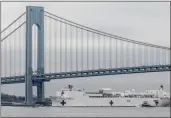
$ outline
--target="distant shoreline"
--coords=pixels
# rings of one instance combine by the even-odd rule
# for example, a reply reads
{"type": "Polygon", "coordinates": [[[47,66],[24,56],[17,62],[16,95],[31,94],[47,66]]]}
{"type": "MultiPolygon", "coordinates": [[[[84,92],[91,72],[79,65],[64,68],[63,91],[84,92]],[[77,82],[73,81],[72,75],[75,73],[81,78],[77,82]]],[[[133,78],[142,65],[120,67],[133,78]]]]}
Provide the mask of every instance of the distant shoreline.
{"type": "MultiPolygon", "coordinates": [[[[1,105],[4,106],[26,106],[25,103],[25,97],[23,96],[18,96],[12,95],[1,93],[1,105]]],[[[44,102],[49,104],[49,102],[52,101],[48,98],[45,98],[44,102]]],[[[37,97],[33,97],[33,101],[36,105],[37,103],[36,104],[37,101],[37,97]]]]}
{"type": "Polygon", "coordinates": [[[8,94],[1,93],[1,102],[15,102],[20,103],[25,101],[25,97],[21,96],[10,95],[8,94]]]}

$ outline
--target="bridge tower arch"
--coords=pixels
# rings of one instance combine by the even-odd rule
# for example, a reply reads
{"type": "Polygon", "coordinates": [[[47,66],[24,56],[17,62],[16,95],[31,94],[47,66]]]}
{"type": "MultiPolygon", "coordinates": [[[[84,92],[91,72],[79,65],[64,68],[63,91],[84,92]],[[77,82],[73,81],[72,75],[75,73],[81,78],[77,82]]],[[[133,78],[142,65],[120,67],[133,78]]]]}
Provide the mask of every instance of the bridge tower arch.
{"type": "MultiPolygon", "coordinates": [[[[37,45],[37,74],[43,74],[44,72],[44,8],[42,7],[31,6],[27,6],[26,9],[26,63],[25,68],[26,66],[25,79],[25,101],[27,105],[33,105],[33,85],[32,76],[33,72],[32,63],[32,26],[35,25],[36,25],[38,30],[37,45]]],[[[35,84],[37,87],[37,95],[38,101],[43,101],[44,99],[44,82],[38,82],[35,84]]]]}

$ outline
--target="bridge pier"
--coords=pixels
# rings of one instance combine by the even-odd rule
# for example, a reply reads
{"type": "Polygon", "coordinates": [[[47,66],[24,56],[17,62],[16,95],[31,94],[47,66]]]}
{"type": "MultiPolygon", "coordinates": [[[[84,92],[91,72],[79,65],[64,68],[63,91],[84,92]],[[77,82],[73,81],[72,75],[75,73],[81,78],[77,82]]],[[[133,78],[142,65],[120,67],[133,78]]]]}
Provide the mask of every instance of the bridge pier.
{"type": "Polygon", "coordinates": [[[38,82],[37,89],[37,98],[38,102],[43,102],[44,100],[44,82],[40,82],[39,84],[38,82]]]}
{"type": "Polygon", "coordinates": [[[25,99],[26,105],[31,106],[29,105],[33,105],[33,90],[32,85],[33,87],[32,83],[31,70],[32,69],[28,70],[28,73],[26,75],[25,80],[26,78],[25,83],[25,99]]]}
{"type": "MultiPolygon", "coordinates": [[[[33,74],[32,65],[32,26],[35,24],[37,26],[38,32],[38,40],[37,44],[38,48],[37,53],[38,51],[37,60],[37,67],[38,73],[36,74],[43,74],[44,72],[44,9],[43,7],[27,6],[26,9],[26,65],[25,82],[25,94],[26,92],[25,99],[26,105],[28,105],[29,106],[34,104],[33,101],[33,89],[32,72],[33,74]]],[[[42,82],[38,85],[37,86],[37,95],[38,99],[42,101],[44,98],[44,83],[42,82]]]]}

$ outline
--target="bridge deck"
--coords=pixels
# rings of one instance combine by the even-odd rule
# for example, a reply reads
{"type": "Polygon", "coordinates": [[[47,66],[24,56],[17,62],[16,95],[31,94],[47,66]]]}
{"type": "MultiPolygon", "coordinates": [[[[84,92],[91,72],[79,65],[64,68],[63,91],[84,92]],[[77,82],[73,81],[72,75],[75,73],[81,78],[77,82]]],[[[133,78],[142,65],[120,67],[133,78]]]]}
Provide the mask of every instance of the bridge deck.
{"type": "MultiPolygon", "coordinates": [[[[85,77],[96,76],[113,75],[124,74],[141,73],[154,72],[171,71],[171,65],[157,65],[153,66],[145,66],[135,67],[121,68],[103,69],[92,70],[78,71],[71,72],[53,73],[47,73],[39,75],[33,75],[33,83],[44,81],[50,81],[52,79],[57,79],[72,78],[85,77]]],[[[4,84],[25,83],[25,76],[23,75],[21,76],[3,77],[1,79],[1,83],[4,84]]]]}

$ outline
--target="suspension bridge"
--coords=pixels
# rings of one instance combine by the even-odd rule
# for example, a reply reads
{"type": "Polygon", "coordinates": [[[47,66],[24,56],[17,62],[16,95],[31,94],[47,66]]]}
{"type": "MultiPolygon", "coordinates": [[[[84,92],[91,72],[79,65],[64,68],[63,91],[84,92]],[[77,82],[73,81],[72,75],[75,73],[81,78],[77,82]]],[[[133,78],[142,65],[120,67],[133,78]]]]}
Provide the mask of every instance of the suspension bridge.
{"type": "Polygon", "coordinates": [[[33,92],[32,87],[37,85],[37,95],[38,101],[44,101],[44,82],[47,82],[53,79],[58,79],[82,77],[96,76],[113,75],[122,74],[141,73],[154,72],[171,71],[170,58],[170,48],[146,43],[137,41],[114,35],[97,30],[74,22],[60,17],[49,12],[45,11],[43,7],[31,6],[27,6],[26,11],[22,14],[4,29],[1,32],[2,49],[1,52],[2,73],[1,84],[6,84],[25,83],[25,99],[26,105],[33,105],[33,92]]]}

